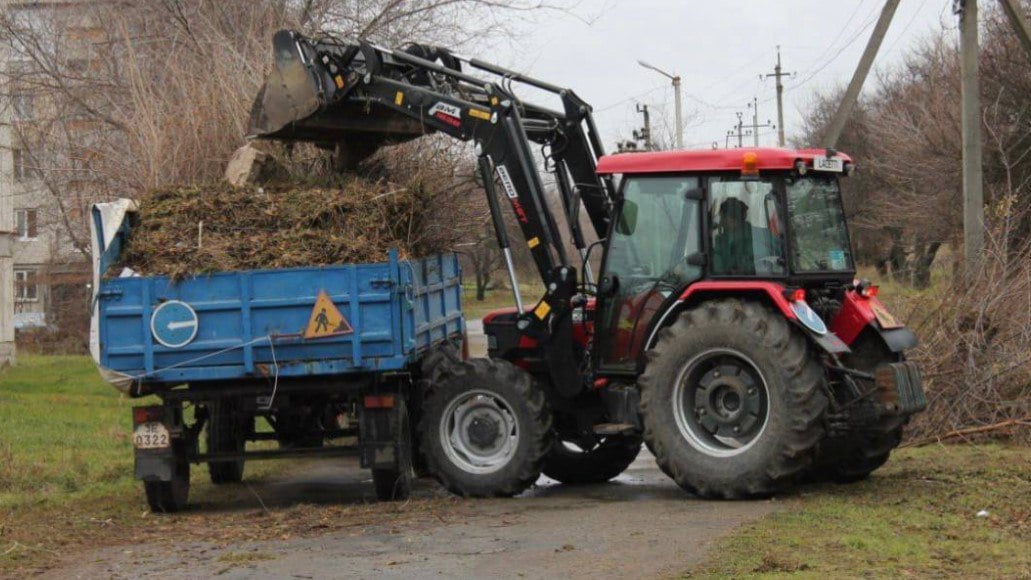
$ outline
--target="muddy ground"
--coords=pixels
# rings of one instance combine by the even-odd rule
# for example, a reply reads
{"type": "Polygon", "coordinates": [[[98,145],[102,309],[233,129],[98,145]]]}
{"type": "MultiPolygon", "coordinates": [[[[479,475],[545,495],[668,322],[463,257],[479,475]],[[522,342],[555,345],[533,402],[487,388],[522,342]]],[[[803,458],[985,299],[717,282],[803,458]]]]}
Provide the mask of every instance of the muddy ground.
{"type": "MultiPolygon", "coordinates": [[[[514,499],[449,501],[431,480],[420,480],[415,496],[419,500],[439,501],[450,512],[442,516],[413,517],[383,525],[371,525],[309,537],[270,541],[190,541],[131,544],[74,555],[44,576],[50,578],[144,577],[309,578],[356,577],[438,578],[443,577],[651,577],[677,574],[703,561],[712,542],[739,525],[777,509],[777,501],[735,502],[702,501],[688,496],[655,468],[653,458],[645,451],[627,472],[609,484],[580,487],[563,486],[543,477],[535,488],[514,499]]],[[[252,489],[272,511],[297,503],[343,502],[364,503],[371,501],[372,490],[368,472],[358,469],[355,461],[322,462],[252,489]]],[[[194,510],[211,510],[208,525],[218,526],[220,509],[197,500],[194,510]]]]}
{"type": "MultiPolygon", "coordinates": [[[[356,458],[315,461],[270,480],[243,486],[237,498],[221,505],[193,495],[188,524],[173,527],[182,538],[164,538],[70,554],[44,576],[50,578],[227,577],[292,578],[371,577],[428,578],[451,577],[652,577],[678,574],[705,560],[714,541],[738,526],[777,509],[778,501],[730,502],[701,501],[686,494],[656,468],[653,457],[645,450],[627,472],[608,484],[576,487],[564,486],[544,477],[529,491],[513,499],[456,501],[430,480],[420,480],[410,503],[376,508],[369,472],[358,468],[356,458]],[[240,537],[237,522],[253,518],[260,527],[262,517],[290,532],[277,539],[240,537]],[[345,519],[361,512],[361,522],[324,522],[326,514],[345,519]],[[377,508],[390,511],[382,520],[376,517],[377,508]],[[223,538],[217,533],[221,524],[228,529],[223,538]],[[282,518],[300,519],[285,526],[282,518]],[[190,530],[206,528],[192,538],[190,530]],[[361,509],[340,511],[342,505],[361,509]]],[[[485,350],[481,334],[471,345],[474,356],[485,350]]],[[[469,325],[472,336],[482,332],[478,322],[469,325]]],[[[206,477],[205,469],[196,469],[196,477],[206,477]]]]}

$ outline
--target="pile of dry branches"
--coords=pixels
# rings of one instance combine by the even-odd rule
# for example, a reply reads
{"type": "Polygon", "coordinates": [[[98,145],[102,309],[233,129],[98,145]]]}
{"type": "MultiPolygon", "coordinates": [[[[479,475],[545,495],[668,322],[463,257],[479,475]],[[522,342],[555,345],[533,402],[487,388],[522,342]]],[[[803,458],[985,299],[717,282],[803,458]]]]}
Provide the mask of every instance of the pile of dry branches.
{"type": "Polygon", "coordinates": [[[912,323],[922,342],[913,356],[921,365],[927,383],[929,404],[927,411],[919,416],[910,434],[918,440],[932,440],[957,432],[968,432],[1031,443],[1031,431],[1028,427],[1031,416],[1031,243],[1018,252],[1007,251],[1005,246],[996,246],[996,251],[987,253],[979,271],[969,276],[957,275],[953,281],[935,292],[931,298],[922,298],[932,305],[912,323]]]}
{"type": "Polygon", "coordinates": [[[402,257],[417,257],[449,249],[448,238],[419,236],[428,208],[434,205],[424,184],[415,181],[402,185],[347,176],[334,186],[298,186],[234,187],[224,183],[153,190],[143,197],[123,259],[113,274],[125,265],[145,275],[168,275],[174,278],[217,271],[373,262],[385,260],[388,249],[397,248],[402,257]]]}

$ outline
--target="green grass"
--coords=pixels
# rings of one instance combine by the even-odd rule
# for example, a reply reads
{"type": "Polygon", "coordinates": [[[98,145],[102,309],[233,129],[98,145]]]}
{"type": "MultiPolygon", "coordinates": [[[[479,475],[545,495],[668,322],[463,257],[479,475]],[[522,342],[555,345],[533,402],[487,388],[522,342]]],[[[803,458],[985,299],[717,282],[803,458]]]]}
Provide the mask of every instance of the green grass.
{"type": "MultiPolygon", "coordinates": [[[[500,288],[487,290],[484,301],[476,301],[476,290],[474,284],[463,284],[463,309],[468,320],[480,319],[486,314],[497,309],[514,307],[515,303],[511,290],[507,288],[500,288]]],[[[524,306],[532,306],[543,294],[543,287],[539,285],[527,284],[520,284],[524,306]]]]}
{"type": "Polygon", "coordinates": [[[122,395],[101,379],[91,360],[83,356],[21,356],[17,365],[0,373],[0,510],[31,504],[67,501],[81,497],[127,492],[134,486],[131,441],[131,406],[141,403],[122,395]]]}
{"type": "Polygon", "coordinates": [[[711,552],[716,556],[706,565],[684,575],[694,577],[776,577],[788,575],[817,578],[865,577],[1031,577],[1031,448],[972,446],[937,446],[897,451],[888,465],[866,481],[852,485],[824,485],[803,489],[801,495],[787,500],[786,507],[724,540],[711,552]],[[976,517],[982,509],[990,513],[987,517],[976,517]]]}

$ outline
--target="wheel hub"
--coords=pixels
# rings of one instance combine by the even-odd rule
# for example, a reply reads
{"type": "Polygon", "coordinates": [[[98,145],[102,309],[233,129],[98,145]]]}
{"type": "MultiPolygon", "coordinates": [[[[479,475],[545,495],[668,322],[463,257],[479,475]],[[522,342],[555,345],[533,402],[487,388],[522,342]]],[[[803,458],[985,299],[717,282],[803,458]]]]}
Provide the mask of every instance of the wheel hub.
{"type": "Polygon", "coordinates": [[[517,449],[519,441],[519,427],[509,403],[496,393],[486,390],[474,389],[454,398],[445,409],[440,426],[440,438],[444,451],[455,465],[468,472],[480,474],[494,472],[508,464],[517,449]]]}
{"type": "Polygon", "coordinates": [[[470,423],[468,429],[468,438],[471,444],[480,449],[487,449],[491,447],[497,439],[500,433],[500,426],[498,421],[493,419],[488,416],[476,416],[470,423]]]}
{"type": "Polygon", "coordinates": [[[674,397],[677,422],[681,432],[692,445],[712,455],[727,456],[742,452],[756,440],[765,427],[768,414],[767,389],[754,364],[740,352],[721,349],[716,349],[695,357],[681,371],[674,397]]]}
{"type": "Polygon", "coordinates": [[[728,365],[709,370],[701,379],[695,395],[698,420],[710,430],[715,426],[715,432],[728,432],[735,435],[747,434],[756,424],[754,413],[759,406],[758,393],[754,379],[739,367],[734,365],[728,365]]]}

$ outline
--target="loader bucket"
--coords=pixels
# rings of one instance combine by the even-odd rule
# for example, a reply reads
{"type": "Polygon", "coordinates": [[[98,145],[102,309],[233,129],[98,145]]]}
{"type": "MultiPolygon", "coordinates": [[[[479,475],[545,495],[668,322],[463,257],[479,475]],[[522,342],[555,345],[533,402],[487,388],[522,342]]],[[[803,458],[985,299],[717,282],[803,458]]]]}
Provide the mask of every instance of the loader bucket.
{"type": "MultiPolygon", "coordinates": [[[[343,169],[353,168],[381,147],[413,139],[432,131],[417,118],[401,114],[362,96],[351,99],[343,88],[344,82],[338,78],[339,70],[332,75],[319,57],[317,44],[289,30],[280,30],[273,37],[274,64],[265,83],[253,103],[248,125],[248,137],[290,142],[309,142],[335,151],[339,166],[343,169]]],[[[323,50],[334,51],[343,69],[342,74],[352,77],[347,83],[350,90],[355,73],[346,69],[352,60],[359,56],[359,45],[336,45],[323,50]]]]}
{"type": "Polygon", "coordinates": [[[274,63],[265,84],[260,90],[252,106],[248,129],[249,136],[258,137],[271,137],[293,123],[307,119],[320,110],[321,103],[318,92],[319,80],[314,72],[305,63],[308,56],[303,54],[299,44],[290,31],[280,30],[273,37],[274,63]]]}

